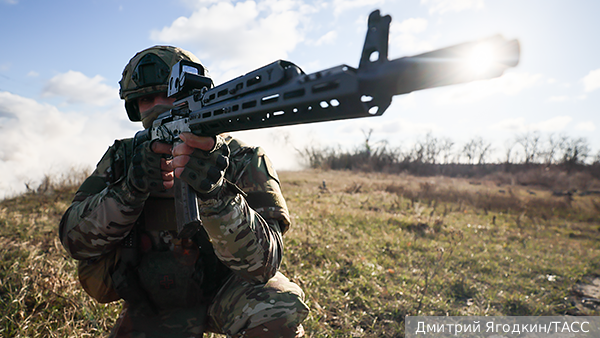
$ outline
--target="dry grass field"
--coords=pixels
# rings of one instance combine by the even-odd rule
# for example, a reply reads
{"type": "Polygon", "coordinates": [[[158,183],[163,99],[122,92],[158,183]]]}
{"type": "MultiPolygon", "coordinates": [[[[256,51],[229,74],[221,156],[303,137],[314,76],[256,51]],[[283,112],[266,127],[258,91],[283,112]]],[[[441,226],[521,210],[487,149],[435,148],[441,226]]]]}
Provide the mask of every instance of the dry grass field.
{"type": "MultiPolygon", "coordinates": [[[[597,301],[577,292],[579,283],[600,274],[600,196],[577,194],[557,196],[547,189],[488,181],[333,171],[308,170],[300,172],[281,172],[280,177],[294,224],[285,237],[286,250],[282,271],[305,289],[311,312],[304,325],[308,337],[403,337],[405,315],[600,315],[597,301]]],[[[57,226],[76,189],[75,182],[49,182],[39,189],[0,202],[0,313],[0,337],[104,337],[119,313],[120,304],[98,305],[83,292],[77,281],[75,261],[67,257],[57,238],[57,226]]]]}

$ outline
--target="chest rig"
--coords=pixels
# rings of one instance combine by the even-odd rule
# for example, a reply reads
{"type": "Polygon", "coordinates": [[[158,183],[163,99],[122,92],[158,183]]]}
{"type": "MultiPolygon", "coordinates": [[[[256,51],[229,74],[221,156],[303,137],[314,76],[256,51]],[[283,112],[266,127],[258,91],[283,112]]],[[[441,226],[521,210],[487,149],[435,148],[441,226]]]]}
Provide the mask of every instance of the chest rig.
{"type": "Polygon", "coordinates": [[[134,228],[122,243],[121,260],[112,277],[117,293],[133,306],[154,312],[166,309],[194,307],[207,302],[213,297],[224,280],[231,272],[216,256],[206,233],[202,227],[191,239],[180,239],[176,237],[175,207],[172,198],[150,196],[146,202],[143,212],[134,228]]]}

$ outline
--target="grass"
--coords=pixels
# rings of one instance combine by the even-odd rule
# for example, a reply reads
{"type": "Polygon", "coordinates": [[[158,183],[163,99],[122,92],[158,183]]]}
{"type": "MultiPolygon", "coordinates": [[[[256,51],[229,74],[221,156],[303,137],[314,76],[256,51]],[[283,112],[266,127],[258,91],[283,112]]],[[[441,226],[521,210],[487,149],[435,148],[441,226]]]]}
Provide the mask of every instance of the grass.
{"type": "MultiPolygon", "coordinates": [[[[600,315],[600,310],[583,306],[571,289],[586,276],[600,275],[600,196],[555,196],[545,189],[512,185],[498,185],[490,181],[471,182],[461,179],[331,171],[280,172],[283,189],[293,220],[293,226],[284,238],[286,250],[282,271],[305,290],[311,312],[304,324],[308,337],[403,337],[405,315],[600,315]]],[[[0,320],[0,337],[104,337],[117,317],[121,304],[99,305],[89,298],[78,284],[75,262],[66,255],[57,238],[58,223],[76,188],[76,182],[58,183],[0,202],[0,311],[5,315],[0,320]]]]}
{"type": "Polygon", "coordinates": [[[46,181],[43,189],[34,191],[0,202],[0,312],[4,315],[0,320],[0,337],[89,337],[100,336],[108,330],[118,315],[117,305],[106,306],[97,304],[80,288],[76,275],[76,262],[67,256],[58,239],[58,221],[68,206],[77,187],[72,183],[55,185],[46,181]]]}

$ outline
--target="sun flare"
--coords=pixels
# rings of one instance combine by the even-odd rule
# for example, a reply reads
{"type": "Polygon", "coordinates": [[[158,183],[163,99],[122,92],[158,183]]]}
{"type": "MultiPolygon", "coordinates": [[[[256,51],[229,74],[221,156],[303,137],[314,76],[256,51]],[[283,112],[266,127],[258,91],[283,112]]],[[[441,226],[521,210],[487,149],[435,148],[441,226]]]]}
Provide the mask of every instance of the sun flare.
{"type": "Polygon", "coordinates": [[[488,43],[482,43],[473,47],[469,54],[467,58],[467,65],[469,69],[473,72],[477,74],[481,74],[489,70],[493,64],[495,60],[495,51],[492,45],[488,43]]]}

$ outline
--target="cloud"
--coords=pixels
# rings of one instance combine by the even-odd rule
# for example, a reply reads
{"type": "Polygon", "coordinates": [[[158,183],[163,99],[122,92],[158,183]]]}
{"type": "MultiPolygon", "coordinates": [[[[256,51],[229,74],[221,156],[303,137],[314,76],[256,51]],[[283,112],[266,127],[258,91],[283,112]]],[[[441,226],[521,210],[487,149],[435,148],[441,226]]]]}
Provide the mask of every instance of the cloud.
{"type": "Polygon", "coordinates": [[[421,0],[421,4],[429,6],[429,12],[443,14],[447,12],[460,12],[466,10],[476,9],[476,10],[484,8],[484,0],[421,0]]]}
{"type": "Polygon", "coordinates": [[[187,7],[192,8],[197,8],[206,7],[213,4],[220,2],[229,2],[231,1],[213,0],[183,0],[179,1],[187,5],[187,7]]]}
{"type": "Polygon", "coordinates": [[[66,73],[56,75],[47,82],[43,89],[42,97],[62,97],[66,99],[67,103],[85,103],[98,106],[103,106],[119,101],[118,90],[115,88],[102,83],[105,79],[97,74],[94,78],[90,78],[80,72],[70,70],[66,73]]]}
{"type": "Polygon", "coordinates": [[[221,2],[198,8],[188,17],[179,17],[169,26],[151,32],[150,36],[155,42],[174,44],[189,49],[206,63],[214,77],[220,77],[224,80],[267,64],[278,59],[285,59],[292,50],[304,39],[304,35],[301,24],[304,11],[310,10],[293,1],[264,1],[260,2],[246,1],[234,4],[226,2],[221,2]]]}
{"type": "Polygon", "coordinates": [[[570,100],[569,96],[563,95],[559,96],[553,96],[548,99],[549,102],[565,102],[570,100]]]}
{"type": "Polygon", "coordinates": [[[575,128],[578,130],[584,131],[587,132],[593,132],[597,129],[594,123],[595,122],[589,121],[585,122],[582,122],[577,124],[575,128]]]}
{"type": "Polygon", "coordinates": [[[333,30],[328,32],[319,38],[314,44],[314,45],[318,46],[326,44],[333,44],[336,39],[338,35],[336,31],[333,30]]]}
{"type": "Polygon", "coordinates": [[[140,127],[126,121],[126,113],[121,105],[95,111],[91,105],[83,112],[65,112],[52,105],[38,102],[34,100],[6,92],[0,92],[0,139],[0,171],[3,175],[0,179],[0,198],[22,192],[26,182],[38,182],[46,175],[57,175],[67,173],[74,167],[93,168],[109,145],[117,138],[132,136],[140,127]]]}
{"type": "Polygon", "coordinates": [[[494,129],[512,132],[522,132],[526,130],[527,130],[525,119],[521,117],[518,118],[506,119],[492,126],[491,128],[494,129]]]}
{"type": "Polygon", "coordinates": [[[521,117],[518,118],[506,119],[492,126],[491,129],[513,132],[515,133],[533,131],[552,132],[556,132],[564,130],[568,124],[572,121],[572,117],[568,116],[557,116],[541,122],[535,123],[527,123],[525,119],[521,117]]]}
{"type": "Polygon", "coordinates": [[[573,119],[569,116],[558,116],[542,122],[530,124],[529,129],[532,130],[538,130],[544,132],[552,132],[564,130],[567,124],[569,124],[573,119]]]}
{"type": "Polygon", "coordinates": [[[420,33],[426,30],[428,25],[428,20],[421,18],[410,18],[405,20],[400,23],[398,23],[391,28],[391,30],[396,30],[401,33],[408,33],[412,34],[416,33],[420,33]]]}
{"type": "Polygon", "coordinates": [[[595,69],[597,70],[590,71],[583,79],[584,88],[585,92],[590,92],[600,88],[600,69],[595,69]]]}
{"type": "Polygon", "coordinates": [[[521,73],[509,72],[500,77],[489,80],[477,81],[461,85],[450,87],[440,93],[436,101],[440,104],[451,104],[470,103],[482,100],[497,95],[515,95],[540,83],[542,76],[538,74],[521,73]]]}
{"type": "Polygon", "coordinates": [[[334,9],[334,16],[338,16],[344,12],[353,9],[363,7],[372,7],[381,5],[385,3],[385,0],[334,0],[332,6],[334,9]]]}
{"type": "Polygon", "coordinates": [[[424,32],[428,26],[428,20],[421,18],[410,18],[401,22],[392,22],[390,26],[390,44],[392,48],[396,48],[403,53],[416,53],[428,51],[433,49],[433,45],[430,42],[422,40],[417,37],[418,34],[424,32]]]}

